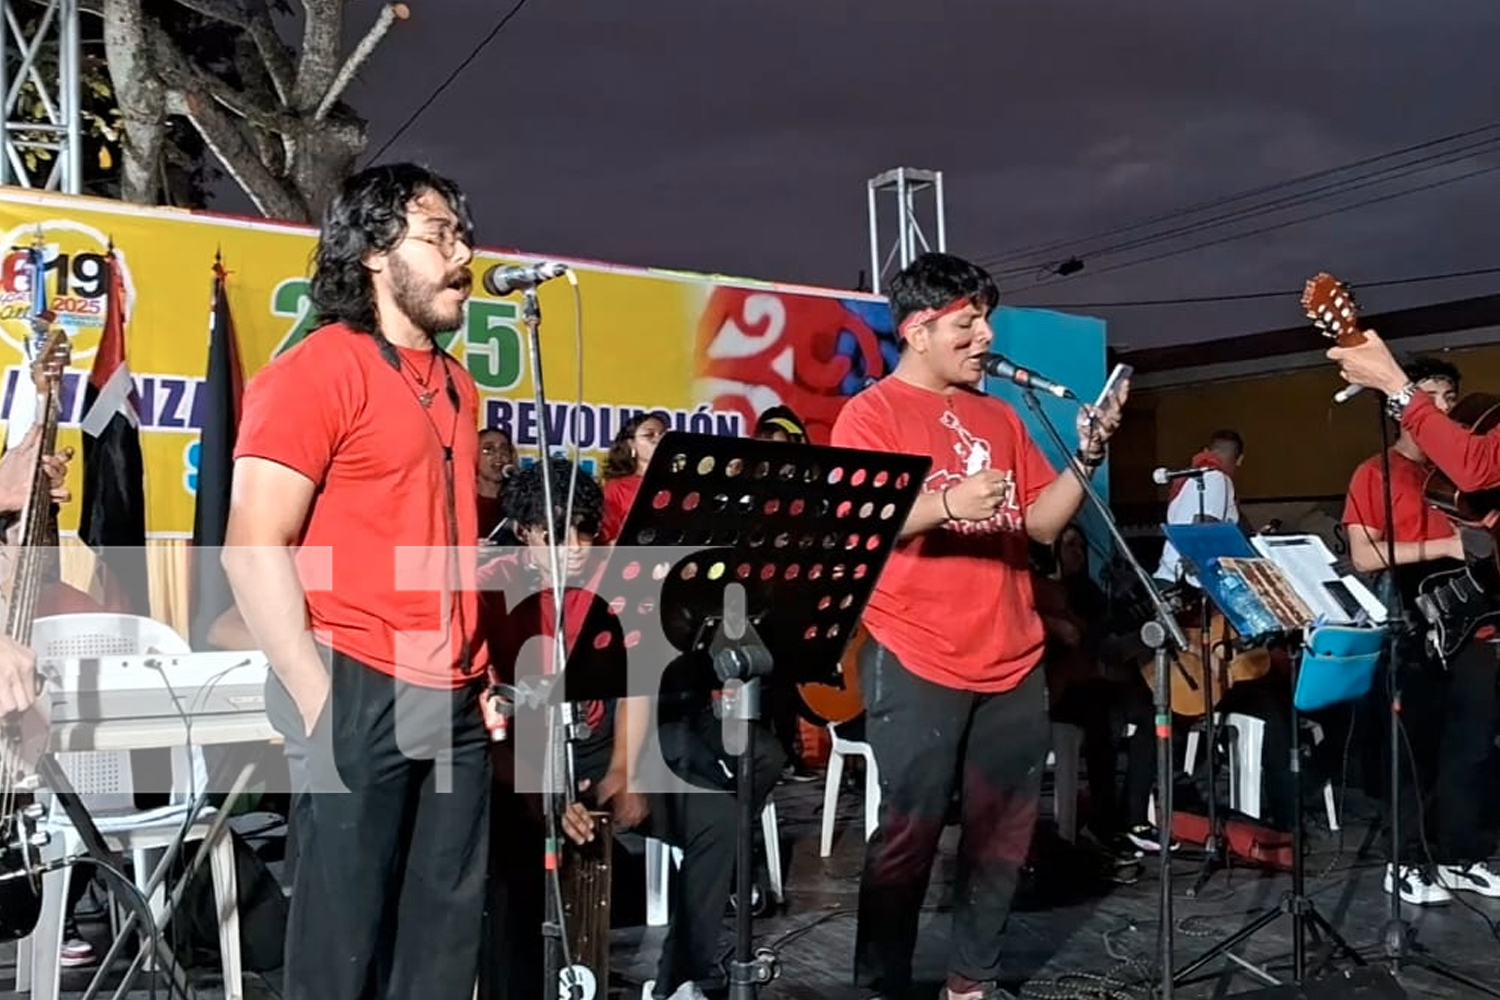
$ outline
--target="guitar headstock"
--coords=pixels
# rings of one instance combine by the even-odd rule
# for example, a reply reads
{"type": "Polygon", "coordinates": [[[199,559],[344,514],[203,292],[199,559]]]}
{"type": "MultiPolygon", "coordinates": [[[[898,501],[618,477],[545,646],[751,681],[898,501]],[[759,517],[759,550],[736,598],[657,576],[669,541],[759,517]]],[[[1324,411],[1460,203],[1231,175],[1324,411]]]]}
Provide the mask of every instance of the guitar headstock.
{"type": "MultiPolygon", "coordinates": [[[[34,386],[39,394],[44,394],[58,383],[71,358],[71,346],[70,339],[61,325],[52,324],[31,366],[31,375],[34,386]]],[[[52,317],[50,313],[45,317],[50,324],[52,317]]]]}
{"type": "Polygon", "coordinates": [[[1343,283],[1326,273],[1320,273],[1306,282],[1301,301],[1304,311],[1314,325],[1341,347],[1353,347],[1364,343],[1365,338],[1359,327],[1359,311],[1352,295],[1343,283]]]}

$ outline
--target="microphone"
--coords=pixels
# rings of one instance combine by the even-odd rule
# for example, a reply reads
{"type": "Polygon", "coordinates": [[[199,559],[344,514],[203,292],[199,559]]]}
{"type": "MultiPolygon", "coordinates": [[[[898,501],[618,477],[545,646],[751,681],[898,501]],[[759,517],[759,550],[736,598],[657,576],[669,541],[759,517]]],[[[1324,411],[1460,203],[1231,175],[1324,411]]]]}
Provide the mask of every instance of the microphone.
{"type": "Polygon", "coordinates": [[[543,262],[532,265],[518,266],[494,265],[482,276],[482,285],[490,294],[498,296],[508,295],[515,291],[532,288],[541,283],[565,275],[569,269],[566,265],[553,262],[543,262]]]}
{"type": "Polygon", "coordinates": [[[1166,485],[1175,480],[1186,478],[1198,478],[1203,476],[1211,470],[1208,466],[1173,470],[1164,467],[1159,467],[1152,472],[1152,480],[1159,485],[1166,485]]]}
{"type": "Polygon", "coordinates": [[[983,356],[983,370],[991,376],[1007,380],[1021,387],[1049,393],[1060,399],[1078,399],[1072,390],[1037,373],[1018,366],[1002,355],[993,353],[983,356]]]}
{"type": "Polygon", "coordinates": [[[1333,400],[1335,404],[1341,404],[1346,402],[1362,391],[1365,387],[1354,384],[1350,384],[1342,389],[1334,395],[1333,400]]]}

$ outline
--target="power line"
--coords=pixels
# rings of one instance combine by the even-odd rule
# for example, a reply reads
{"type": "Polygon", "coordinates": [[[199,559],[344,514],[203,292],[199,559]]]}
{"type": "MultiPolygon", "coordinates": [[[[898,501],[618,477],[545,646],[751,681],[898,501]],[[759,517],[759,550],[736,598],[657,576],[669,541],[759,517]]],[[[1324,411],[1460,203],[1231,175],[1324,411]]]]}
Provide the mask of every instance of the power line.
{"type": "Polygon", "coordinates": [[[1092,260],[1154,245],[1182,236],[1222,228],[1229,224],[1318,203],[1356,191],[1389,183],[1405,177],[1458,163],[1478,153],[1500,148],[1500,135],[1408,163],[1397,164],[1276,199],[1259,205],[1253,205],[1193,222],[1167,230],[1085,252],[1082,256],[1092,260]]]}
{"type": "MultiPolygon", "coordinates": [[[[1188,305],[1289,297],[1301,295],[1301,288],[1215,295],[1119,301],[1074,302],[1054,304],[1056,308],[1119,308],[1188,305]]],[[[1495,274],[1500,274],[1500,266],[1379,280],[1355,284],[1348,283],[1351,291],[1440,281],[1495,274]]]]}
{"type": "Polygon", "coordinates": [[[1500,120],[1373,156],[1220,197],[1087,236],[1031,245],[1002,252],[988,261],[993,264],[1077,246],[1155,225],[1327,177],[1451,142],[1500,129],[1500,120]]]}
{"type": "MultiPolygon", "coordinates": [[[[1354,209],[1387,201],[1436,188],[1500,170],[1500,163],[1410,188],[1366,199],[1313,214],[1197,243],[1141,258],[1125,261],[1092,271],[1093,276],[1124,268],[1157,261],[1238,240],[1271,232],[1338,214],[1354,209]]],[[[1056,285],[1067,278],[1006,289],[1007,295],[1056,285]]]]}
{"type": "Polygon", "coordinates": [[[467,57],[454,68],[447,77],[428,97],[420,106],[416,108],[376,152],[366,162],[373,163],[409,129],[501,32],[506,26],[526,5],[529,0],[517,0],[513,7],[499,19],[489,32],[476,46],[467,57]]]}

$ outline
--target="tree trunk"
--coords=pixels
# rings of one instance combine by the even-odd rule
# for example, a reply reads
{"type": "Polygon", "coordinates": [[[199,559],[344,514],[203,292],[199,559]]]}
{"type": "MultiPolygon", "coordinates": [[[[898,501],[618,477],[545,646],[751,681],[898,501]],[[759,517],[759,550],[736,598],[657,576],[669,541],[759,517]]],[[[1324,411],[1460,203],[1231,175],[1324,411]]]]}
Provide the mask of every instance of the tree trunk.
{"type": "Polygon", "coordinates": [[[120,195],[122,200],[144,204],[157,204],[160,189],[160,166],[166,129],[166,89],[150,65],[146,20],[139,0],[103,0],[102,19],[107,62],[122,121],[120,195]]]}

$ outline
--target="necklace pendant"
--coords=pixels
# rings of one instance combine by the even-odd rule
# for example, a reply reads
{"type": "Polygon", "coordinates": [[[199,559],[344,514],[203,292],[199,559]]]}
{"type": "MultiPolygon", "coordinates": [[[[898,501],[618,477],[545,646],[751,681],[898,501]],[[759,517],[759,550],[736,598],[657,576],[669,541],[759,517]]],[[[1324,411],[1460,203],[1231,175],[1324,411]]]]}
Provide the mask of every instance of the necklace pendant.
{"type": "Polygon", "coordinates": [[[427,391],[419,394],[418,399],[421,406],[425,408],[429,408],[435,395],[433,391],[427,391]]]}

